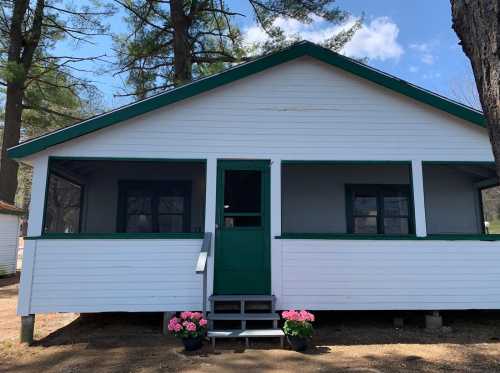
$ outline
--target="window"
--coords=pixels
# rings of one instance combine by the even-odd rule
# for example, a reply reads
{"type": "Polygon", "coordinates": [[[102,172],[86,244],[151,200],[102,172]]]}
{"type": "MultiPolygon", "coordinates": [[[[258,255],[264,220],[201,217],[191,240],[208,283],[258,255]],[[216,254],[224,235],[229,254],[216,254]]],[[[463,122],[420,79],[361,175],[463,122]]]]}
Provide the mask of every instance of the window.
{"type": "Polygon", "coordinates": [[[81,202],[83,194],[83,190],[82,186],[54,173],[49,173],[48,187],[44,225],[44,233],[80,233],[80,228],[81,202]]]}
{"type": "Polygon", "coordinates": [[[481,199],[484,227],[483,225],[484,233],[489,234],[500,234],[500,186],[494,186],[482,189],[481,190],[481,199]]]}
{"type": "Polygon", "coordinates": [[[346,200],[348,232],[356,234],[375,234],[398,235],[404,235],[412,233],[412,226],[410,218],[410,193],[408,185],[347,185],[346,190],[347,202],[346,200]]]}
{"type": "Polygon", "coordinates": [[[119,212],[118,210],[119,221],[118,228],[120,232],[133,233],[175,233],[190,232],[190,217],[191,181],[129,181],[120,183],[119,212]]]}
{"type": "Polygon", "coordinates": [[[261,171],[251,170],[225,170],[224,179],[224,228],[247,227],[257,227],[261,226],[261,171]]]}

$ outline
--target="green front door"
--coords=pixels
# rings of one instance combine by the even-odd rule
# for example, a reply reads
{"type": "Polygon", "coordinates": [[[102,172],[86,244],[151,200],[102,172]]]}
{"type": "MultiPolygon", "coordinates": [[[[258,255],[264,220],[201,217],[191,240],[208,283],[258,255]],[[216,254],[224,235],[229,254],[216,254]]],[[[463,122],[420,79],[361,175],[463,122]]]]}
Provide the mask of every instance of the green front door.
{"type": "Polygon", "coordinates": [[[214,294],[270,294],[270,223],[269,219],[270,183],[269,179],[270,167],[269,161],[252,161],[220,160],[218,164],[217,179],[217,209],[216,224],[214,294]]]}

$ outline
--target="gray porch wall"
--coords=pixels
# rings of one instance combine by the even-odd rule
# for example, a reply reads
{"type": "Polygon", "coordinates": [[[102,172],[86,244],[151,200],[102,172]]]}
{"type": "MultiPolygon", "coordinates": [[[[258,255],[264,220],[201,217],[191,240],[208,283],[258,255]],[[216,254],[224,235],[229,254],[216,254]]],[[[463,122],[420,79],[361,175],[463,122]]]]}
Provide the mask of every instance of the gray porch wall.
{"type": "Polygon", "coordinates": [[[97,233],[105,233],[116,232],[118,195],[118,182],[124,180],[190,180],[192,184],[191,225],[191,232],[202,232],[204,213],[205,187],[205,173],[203,164],[185,163],[158,163],[138,162],[134,163],[126,162],[103,162],[90,176],[86,178],[87,182],[85,188],[85,203],[82,225],[82,232],[97,233]]]}
{"type": "MultiPolygon", "coordinates": [[[[409,166],[401,165],[373,166],[349,165],[284,165],[282,172],[282,231],[290,233],[347,233],[345,197],[345,184],[410,184],[410,173],[409,166]]],[[[424,190],[428,234],[450,233],[471,234],[481,233],[481,223],[478,192],[474,184],[482,179],[471,172],[466,172],[467,168],[460,169],[450,166],[424,166],[424,190]]]]}
{"type": "Polygon", "coordinates": [[[410,184],[409,166],[401,165],[375,166],[345,165],[284,165],[282,172],[282,231],[290,233],[347,233],[345,197],[345,184],[410,184]]]}
{"type": "Polygon", "coordinates": [[[479,193],[474,184],[481,181],[481,177],[469,172],[463,171],[472,168],[464,167],[461,169],[453,166],[441,165],[424,165],[423,169],[424,181],[424,189],[426,213],[427,229],[428,234],[477,234],[481,233],[481,223],[479,193]]]}

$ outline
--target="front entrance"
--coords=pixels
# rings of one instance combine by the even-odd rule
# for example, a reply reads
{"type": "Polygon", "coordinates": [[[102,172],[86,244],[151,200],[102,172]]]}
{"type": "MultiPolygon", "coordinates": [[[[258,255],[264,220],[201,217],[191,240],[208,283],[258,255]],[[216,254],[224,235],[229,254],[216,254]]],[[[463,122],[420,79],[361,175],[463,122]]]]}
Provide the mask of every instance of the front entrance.
{"type": "Polygon", "coordinates": [[[215,255],[214,294],[220,294],[270,294],[270,173],[270,161],[254,161],[220,160],[218,164],[217,179],[217,193],[215,255]]]}

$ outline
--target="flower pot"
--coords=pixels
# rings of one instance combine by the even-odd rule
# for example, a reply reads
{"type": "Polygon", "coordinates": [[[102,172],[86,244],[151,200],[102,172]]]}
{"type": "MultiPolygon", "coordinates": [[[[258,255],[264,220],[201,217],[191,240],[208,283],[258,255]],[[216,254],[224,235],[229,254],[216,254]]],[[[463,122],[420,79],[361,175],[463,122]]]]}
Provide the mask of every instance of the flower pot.
{"type": "Polygon", "coordinates": [[[288,334],[287,339],[290,345],[294,351],[304,351],[308,348],[308,343],[307,338],[295,336],[291,336],[289,335],[288,334]]]}
{"type": "Polygon", "coordinates": [[[195,338],[182,338],[183,343],[186,351],[194,351],[200,349],[202,346],[202,339],[201,337],[197,337],[195,338]]]}

